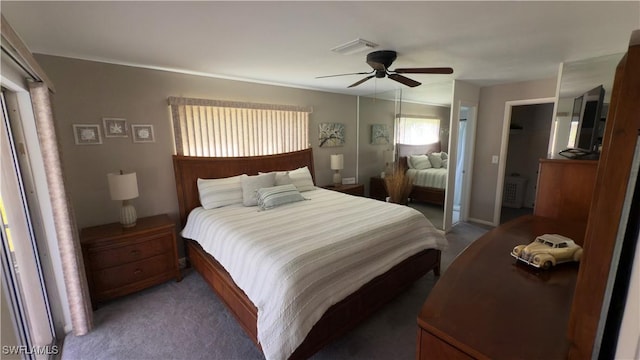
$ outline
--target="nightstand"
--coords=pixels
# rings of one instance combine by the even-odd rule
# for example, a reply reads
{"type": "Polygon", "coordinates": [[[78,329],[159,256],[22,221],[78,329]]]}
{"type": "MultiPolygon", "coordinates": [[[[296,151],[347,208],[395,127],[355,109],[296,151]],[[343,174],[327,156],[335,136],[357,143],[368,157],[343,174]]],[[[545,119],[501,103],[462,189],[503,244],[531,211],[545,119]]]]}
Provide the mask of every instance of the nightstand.
{"type": "Polygon", "coordinates": [[[370,180],[369,197],[378,200],[385,201],[388,195],[385,186],[384,179],[380,177],[371,177],[370,180]]]}
{"type": "Polygon", "coordinates": [[[341,192],[347,194],[358,196],[364,196],[364,185],[362,184],[342,184],[340,185],[332,185],[324,186],[323,188],[330,190],[341,192]]]}
{"type": "Polygon", "coordinates": [[[117,223],[85,228],[81,230],[80,237],[86,273],[94,309],[101,302],[138,291],[172,279],[181,280],[181,275],[178,264],[175,224],[166,214],[138,219],[136,226],[129,228],[123,228],[121,224],[117,223]]]}

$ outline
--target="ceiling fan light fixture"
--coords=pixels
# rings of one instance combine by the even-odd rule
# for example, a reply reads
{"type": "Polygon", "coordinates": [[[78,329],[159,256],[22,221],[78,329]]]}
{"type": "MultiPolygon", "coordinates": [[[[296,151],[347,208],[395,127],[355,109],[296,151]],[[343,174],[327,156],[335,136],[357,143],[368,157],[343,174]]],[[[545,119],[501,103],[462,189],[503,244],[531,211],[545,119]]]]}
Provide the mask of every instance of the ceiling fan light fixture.
{"type": "Polygon", "coordinates": [[[330,50],[343,55],[350,55],[358,53],[376,48],[379,45],[370,41],[358,38],[354,40],[338,46],[330,50]]]}

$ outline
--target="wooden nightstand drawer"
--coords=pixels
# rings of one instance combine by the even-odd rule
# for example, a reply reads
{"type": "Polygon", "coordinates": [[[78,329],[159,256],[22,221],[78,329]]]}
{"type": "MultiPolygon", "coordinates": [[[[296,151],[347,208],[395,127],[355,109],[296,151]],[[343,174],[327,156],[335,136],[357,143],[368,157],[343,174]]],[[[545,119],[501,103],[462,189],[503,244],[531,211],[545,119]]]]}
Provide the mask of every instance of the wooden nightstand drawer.
{"type": "Polygon", "coordinates": [[[98,270],[111,267],[129,263],[148,258],[153,256],[172,251],[172,244],[173,238],[172,234],[163,233],[144,238],[142,241],[131,245],[120,246],[116,245],[115,246],[95,247],[88,249],[89,261],[90,265],[93,270],[98,270]]]}
{"type": "Polygon", "coordinates": [[[174,222],[166,214],[138,219],[136,226],[129,228],[123,228],[119,223],[115,223],[92,227],[82,229],[80,236],[87,278],[94,308],[100,302],[135,292],[171,279],[182,280],[178,264],[178,256],[174,222]]]}
{"type": "Polygon", "coordinates": [[[96,271],[93,272],[93,280],[96,291],[99,294],[107,290],[132,284],[149,279],[165,274],[169,273],[173,270],[171,253],[166,253],[136,262],[96,271]]]}

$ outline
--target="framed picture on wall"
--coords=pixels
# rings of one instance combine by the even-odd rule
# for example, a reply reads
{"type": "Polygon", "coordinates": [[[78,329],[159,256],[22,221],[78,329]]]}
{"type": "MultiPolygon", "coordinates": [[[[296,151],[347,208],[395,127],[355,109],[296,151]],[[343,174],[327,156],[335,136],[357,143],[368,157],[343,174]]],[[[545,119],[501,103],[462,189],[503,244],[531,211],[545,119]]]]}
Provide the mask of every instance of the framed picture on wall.
{"type": "Polygon", "coordinates": [[[378,145],[384,145],[389,144],[390,140],[389,128],[388,125],[380,124],[372,124],[371,127],[371,144],[378,145]]]}
{"type": "Polygon", "coordinates": [[[127,120],[122,118],[103,118],[103,124],[105,137],[128,137],[128,133],[127,120]]]}
{"type": "Polygon", "coordinates": [[[102,141],[100,133],[100,126],[92,124],[73,124],[73,130],[75,142],[76,145],[93,145],[102,144],[102,141]]]}
{"type": "Polygon", "coordinates": [[[136,143],[151,143],[155,142],[155,139],[153,125],[131,125],[133,142],[136,143]]]}
{"type": "Polygon", "coordinates": [[[319,123],[319,147],[334,147],[343,146],[345,141],[345,125],[341,123],[319,123]]]}

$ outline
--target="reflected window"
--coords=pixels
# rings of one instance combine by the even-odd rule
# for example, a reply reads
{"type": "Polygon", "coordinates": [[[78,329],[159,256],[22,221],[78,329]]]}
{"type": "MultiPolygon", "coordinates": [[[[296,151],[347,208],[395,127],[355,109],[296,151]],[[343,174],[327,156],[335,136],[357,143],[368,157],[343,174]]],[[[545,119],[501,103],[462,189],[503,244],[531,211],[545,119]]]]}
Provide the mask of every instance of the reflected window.
{"type": "Polygon", "coordinates": [[[417,145],[434,143],[439,141],[440,125],[440,119],[434,118],[414,117],[406,116],[398,117],[397,136],[397,142],[402,144],[417,145]]]}

